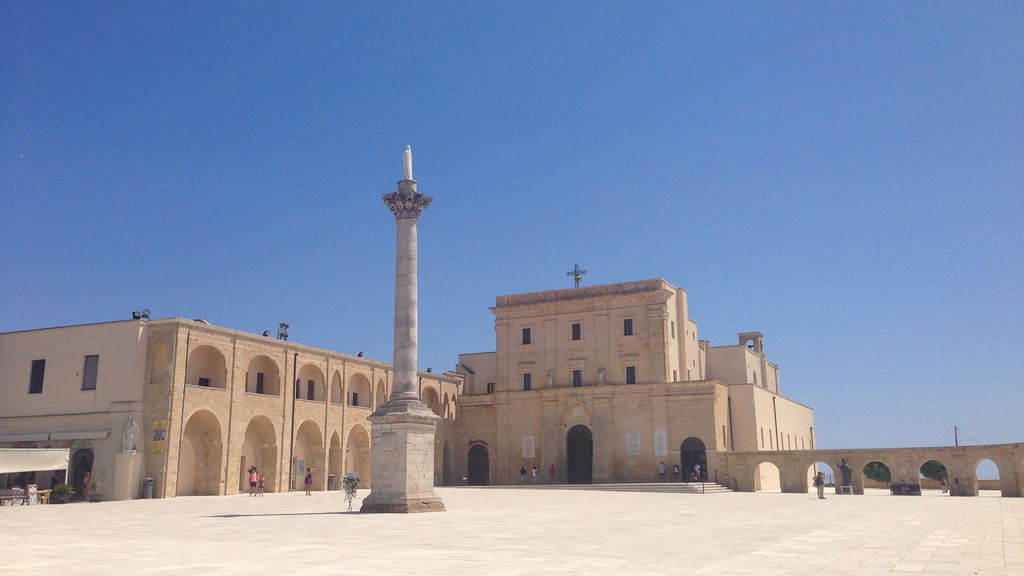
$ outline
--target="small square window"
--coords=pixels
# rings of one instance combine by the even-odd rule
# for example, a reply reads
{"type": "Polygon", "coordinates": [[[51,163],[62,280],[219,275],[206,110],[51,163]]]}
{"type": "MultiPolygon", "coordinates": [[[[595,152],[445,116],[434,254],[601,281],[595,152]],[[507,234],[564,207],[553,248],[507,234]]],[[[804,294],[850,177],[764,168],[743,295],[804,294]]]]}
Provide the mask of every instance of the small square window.
{"type": "Polygon", "coordinates": [[[522,328],[522,344],[526,345],[531,344],[532,340],[531,339],[531,328],[522,328]]]}
{"type": "Polygon", "coordinates": [[[42,392],[45,369],[45,359],[32,360],[29,394],[41,394],[42,392]]]}
{"type": "Polygon", "coordinates": [[[572,370],[572,383],[573,387],[582,387],[583,384],[582,379],[582,370],[572,370]]]}
{"type": "Polygon", "coordinates": [[[527,391],[532,389],[532,373],[524,373],[523,376],[523,390],[527,391]]]}
{"type": "Polygon", "coordinates": [[[572,326],[572,340],[581,340],[581,324],[575,322],[572,326]]]}
{"type": "Polygon", "coordinates": [[[96,390],[97,382],[99,355],[89,355],[85,357],[85,363],[83,373],[82,390],[96,390]]]}
{"type": "Polygon", "coordinates": [[[210,385],[210,379],[208,378],[204,378],[200,377],[198,381],[198,385],[202,387],[209,387],[210,385]]]}
{"type": "Polygon", "coordinates": [[[627,366],[625,370],[626,384],[636,384],[636,370],[635,366],[627,366]]]}
{"type": "Polygon", "coordinates": [[[633,319],[624,319],[624,335],[627,336],[633,335],[633,319]]]}

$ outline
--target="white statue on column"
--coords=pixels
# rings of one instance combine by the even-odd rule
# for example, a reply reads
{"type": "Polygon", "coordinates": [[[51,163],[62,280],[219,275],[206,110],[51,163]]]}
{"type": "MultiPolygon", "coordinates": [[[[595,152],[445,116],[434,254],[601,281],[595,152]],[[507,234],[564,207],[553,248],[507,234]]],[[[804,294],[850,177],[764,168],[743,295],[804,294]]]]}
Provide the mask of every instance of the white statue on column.
{"type": "Polygon", "coordinates": [[[122,452],[131,452],[135,451],[136,440],[140,429],[134,420],[125,421],[122,443],[122,452]]]}
{"type": "Polygon", "coordinates": [[[403,153],[404,180],[413,180],[412,173],[412,161],[411,146],[408,145],[403,153]]]}

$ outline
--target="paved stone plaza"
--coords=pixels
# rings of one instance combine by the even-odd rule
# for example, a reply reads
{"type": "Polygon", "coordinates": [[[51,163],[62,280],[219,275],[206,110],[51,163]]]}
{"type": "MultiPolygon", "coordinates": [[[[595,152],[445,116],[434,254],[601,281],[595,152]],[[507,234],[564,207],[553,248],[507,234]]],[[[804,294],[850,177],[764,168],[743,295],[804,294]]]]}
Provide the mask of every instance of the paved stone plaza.
{"type": "MultiPolygon", "coordinates": [[[[271,494],[256,499],[244,495],[0,508],[2,558],[0,574],[304,574],[442,574],[446,575],[627,574],[774,574],[801,575],[937,574],[1024,575],[1024,498],[974,497],[831,496],[822,501],[810,494],[752,493],[694,494],[573,490],[438,488],[447,512],[387,515],[347,512],[342,492],[271,494]]],[[[361,490],[354,509],[368,492],[361,490]]]]}

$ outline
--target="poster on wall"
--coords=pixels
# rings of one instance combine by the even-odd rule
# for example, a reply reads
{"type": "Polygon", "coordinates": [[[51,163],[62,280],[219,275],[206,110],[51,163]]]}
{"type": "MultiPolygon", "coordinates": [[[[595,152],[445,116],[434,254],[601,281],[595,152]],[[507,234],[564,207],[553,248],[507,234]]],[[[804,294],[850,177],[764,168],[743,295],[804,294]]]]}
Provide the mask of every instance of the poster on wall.
{"type": "Polygon", "coordinates": [[[642,455],[641,442],[641,436],[639,432],[626,432],[626,451],[627,455],[642,455]]]}
{"type": "Polygon", "coordinates": [[[167,420],[155,420],[153,426],[154,426],[151,444],[151,452],[156,453],[162,453],[165,451],[166,443],[166,436],[167,420]]]}

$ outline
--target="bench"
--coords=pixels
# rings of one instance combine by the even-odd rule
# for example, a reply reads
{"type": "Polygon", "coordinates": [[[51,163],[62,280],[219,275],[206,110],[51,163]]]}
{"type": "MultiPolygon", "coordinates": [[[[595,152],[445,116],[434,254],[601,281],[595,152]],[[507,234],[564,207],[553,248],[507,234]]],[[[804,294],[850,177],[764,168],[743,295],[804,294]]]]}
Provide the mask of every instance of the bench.
{"type": "Polygon", "coordinates": [[[22,505],[27,505],[27,498],[24,490],[17,487],[16,489],[0,490],[0,507],[6,502],[10,502],[13,506],[15,500],[20,500],[22,505]]]}
{"type": "Polygon", "coordinates": [[[918,484],[905,484],[897,483],[895,484],[891,484],[890,489],[891,495],[912,495],[921,496],[921,486],[918,484]]]}

